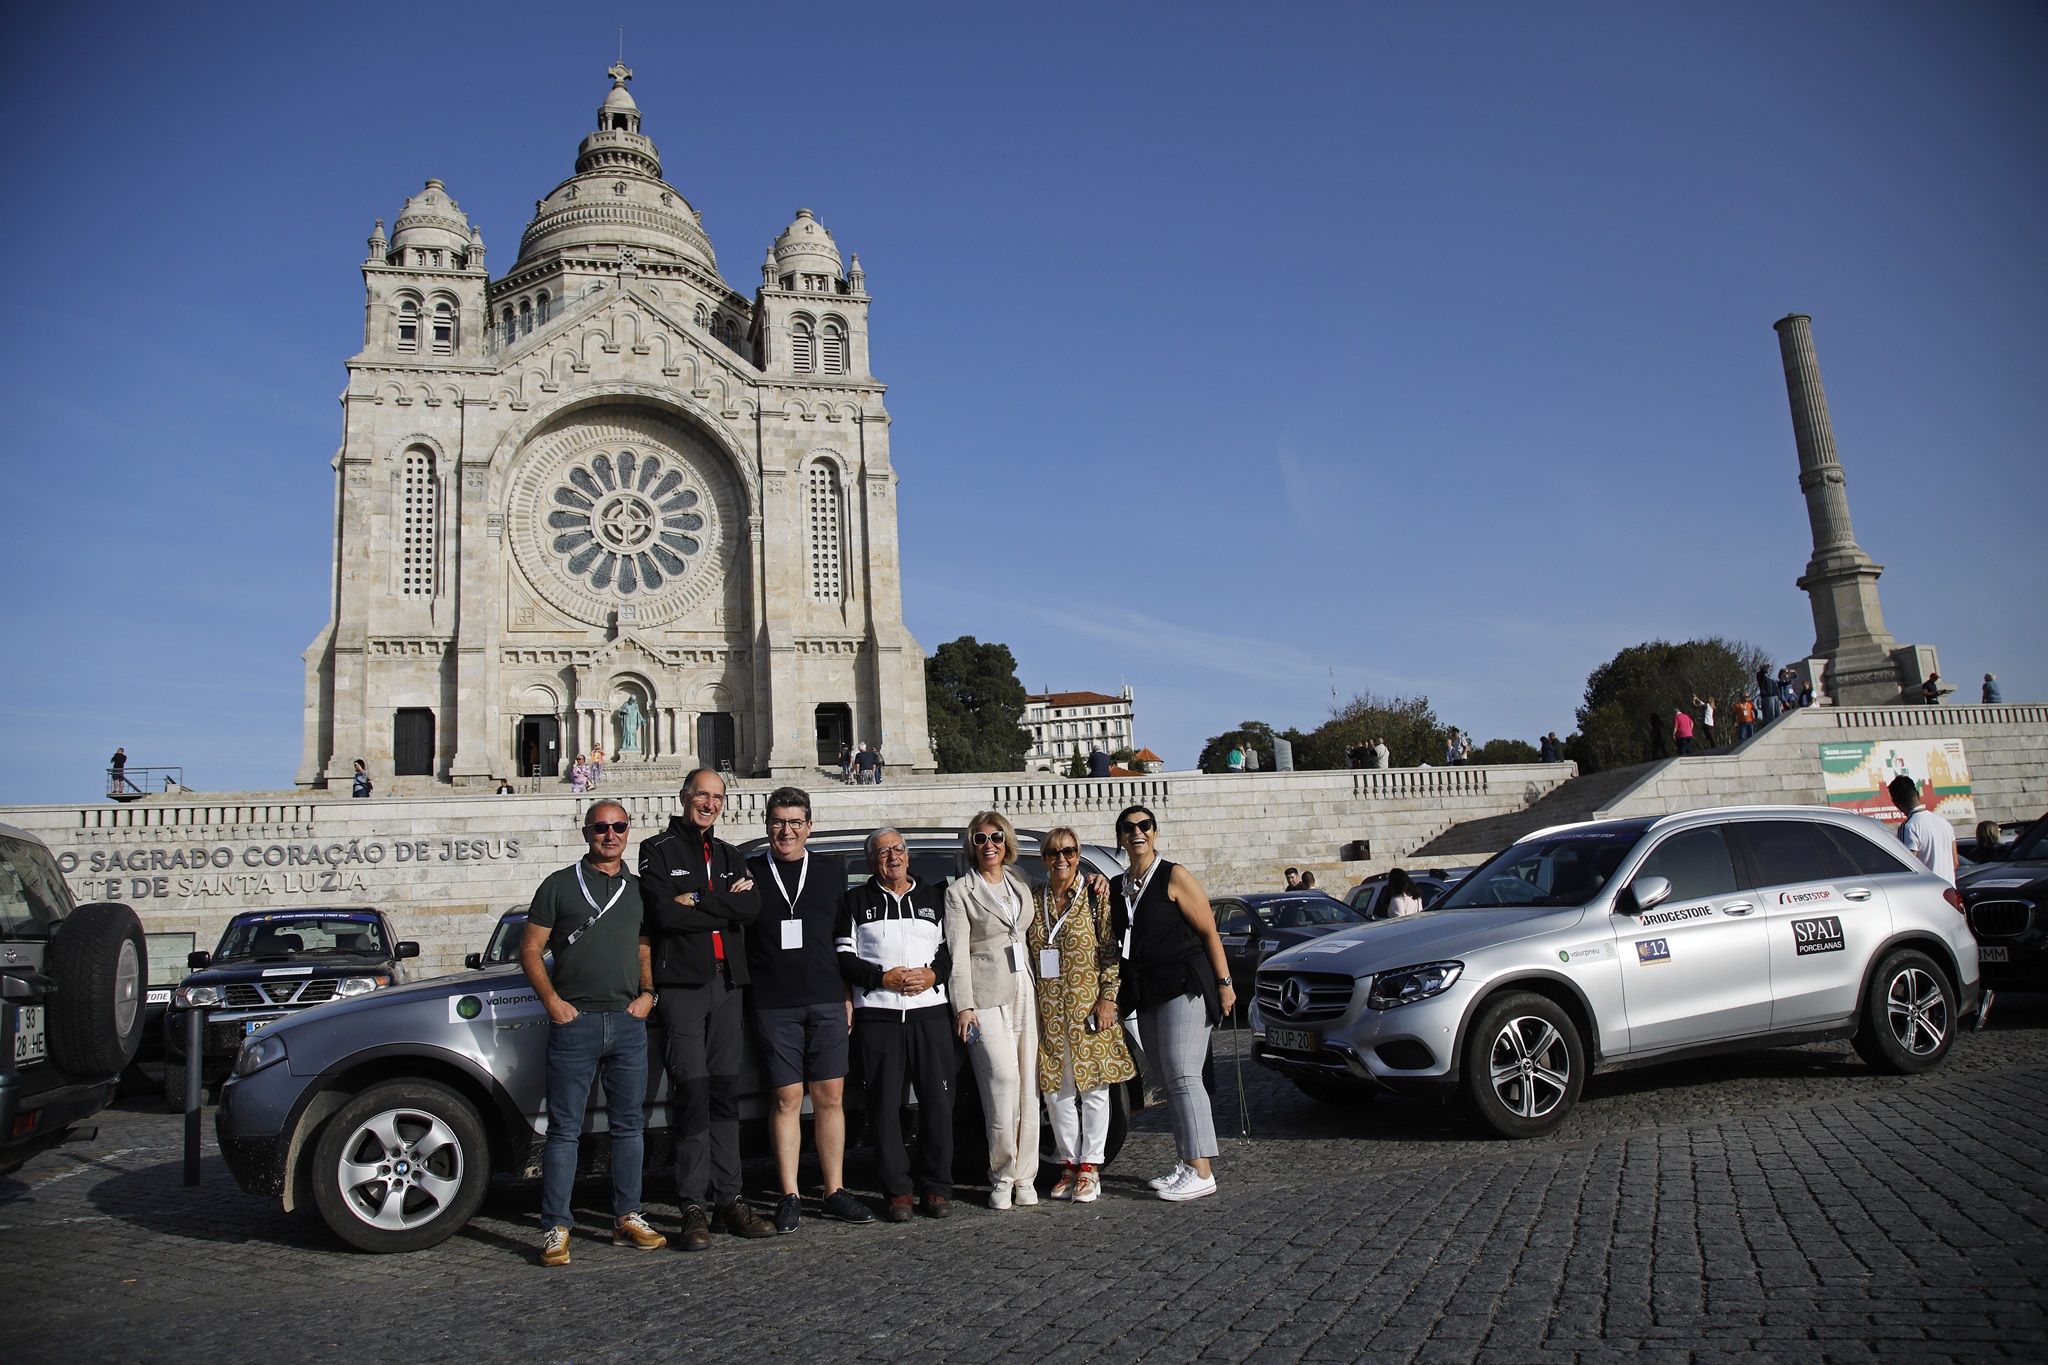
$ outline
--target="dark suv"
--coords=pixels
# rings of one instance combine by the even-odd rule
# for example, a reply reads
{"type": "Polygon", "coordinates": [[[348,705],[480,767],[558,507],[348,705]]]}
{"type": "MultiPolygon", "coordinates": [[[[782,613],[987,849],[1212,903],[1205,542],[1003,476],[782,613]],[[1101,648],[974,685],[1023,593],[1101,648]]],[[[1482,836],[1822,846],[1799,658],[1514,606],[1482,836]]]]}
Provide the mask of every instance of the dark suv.
{"type": "Polygon", "coordinates": [[[398,940],[387,916],[372,907],[248,912],[231,918],[214,953],[192,952],[188,964],[194,971],[179,984],[163,1017],[164,1101],[172,1110],[184,1109],[187,1081],[187,1015],[195,1006],[209,1009],[203,1037],[202,1082],[212,1088],[227,1078],[243,1038],[267,1024],[321,1003],[363,995],[405,981],[401,961],[419,956],[418,943],[398,940]]]}
{"type": "Polygon", "coordinates": [[[123,1071],[136,1054],[143,1031],[148,952],[140,923],[129,906],[107,902],[76,906],[48,848],[30,832],[0,824],[0,1024],[0,1174],[11,1172],[42,1150],[62,1142],[71,1126],[95,1113],[114,1097],[123,1071]]]}
{"type": "Polygon", "coordinates": [[[2004,858],[1964,868],[1957,879],[1971,929],[1977,938],[1980,967],[1985,985],[2033,990],[2048,986],[2048,815],[2018,834],[2004,858]]]}

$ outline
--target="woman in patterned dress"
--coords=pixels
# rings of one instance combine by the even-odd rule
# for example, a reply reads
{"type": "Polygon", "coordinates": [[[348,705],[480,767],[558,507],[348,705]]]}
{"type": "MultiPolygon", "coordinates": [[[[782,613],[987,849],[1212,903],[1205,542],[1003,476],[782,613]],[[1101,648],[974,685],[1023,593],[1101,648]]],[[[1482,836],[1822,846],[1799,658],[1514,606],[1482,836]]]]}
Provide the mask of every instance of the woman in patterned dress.
{"type": "Polygon", "coordinates": [[[1049,1197],[1090,1203],[1098,1199],[1110,1117],[1110,1087],[1136,1074],[1116,1018],[1121,949],[1111,930],[1111,900],[1100,878],[1080,879],[1079,838],[1072,828],[1057,827],[1047,832],[1040,847],[1050,881],[1033,892],[1034,908],[1026,939],[1037,987],[1040,1038],[1038,1082],[1063,1169],[1049,1197]]]}

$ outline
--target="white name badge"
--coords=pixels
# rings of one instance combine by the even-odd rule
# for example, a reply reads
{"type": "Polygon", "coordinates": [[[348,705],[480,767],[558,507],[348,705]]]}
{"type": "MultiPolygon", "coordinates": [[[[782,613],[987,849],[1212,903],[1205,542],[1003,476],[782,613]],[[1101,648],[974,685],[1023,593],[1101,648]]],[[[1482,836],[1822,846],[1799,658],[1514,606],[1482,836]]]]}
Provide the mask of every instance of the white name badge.
{"type": "Polygon", "coordinates": [[[793,917],[781,920],[781,948],[785,950],[795,950],[802,948],[803,934],[803,920],[793,917]]]}
{"type": "Polygon", "coordinates": [[[1039,951],[1039,976],[1044,979],[1057,979],[1060,974],[1060,950],[1047,948],[1039,951]]]}
{"type": "Polygon", "coordinates": [[[1011,972],[1022,972],[1024,968],[1024,950],[1020,944],[1011,943],[1006,946],[1007,961],[1011,972]]]}

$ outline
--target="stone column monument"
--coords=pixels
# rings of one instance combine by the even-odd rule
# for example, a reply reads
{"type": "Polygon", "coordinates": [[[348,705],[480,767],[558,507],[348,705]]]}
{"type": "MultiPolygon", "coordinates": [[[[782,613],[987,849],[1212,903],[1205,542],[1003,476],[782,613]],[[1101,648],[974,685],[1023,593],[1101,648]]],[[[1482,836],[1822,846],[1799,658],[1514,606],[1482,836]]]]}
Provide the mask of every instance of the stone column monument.
{"type": "Polygon", "coordinates": [[[1816,632],[1812,657],[1828,661],[1825,694],[1838,705],[1877,705],[1919,700],[1919,684],[1935,667],[1933,649],[1898,645],[1885,627],[1876,583],[1883,570],[1856,542],[1851,524],[1844,473],[1839,462],[1813,343],[1809,315],[1792,314],[1773,324],[1779,336],[1800,467],[1800,484],[1807,504],[1813,544],[1812,556],[1797,585],[1809,595],[1816,632]]]}

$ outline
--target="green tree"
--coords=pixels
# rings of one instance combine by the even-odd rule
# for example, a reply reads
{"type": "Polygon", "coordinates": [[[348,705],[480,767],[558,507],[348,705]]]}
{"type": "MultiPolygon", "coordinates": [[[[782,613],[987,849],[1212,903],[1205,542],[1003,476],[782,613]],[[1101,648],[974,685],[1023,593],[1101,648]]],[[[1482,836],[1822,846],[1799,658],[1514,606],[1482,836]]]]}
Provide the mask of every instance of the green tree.
{"type": "Polygon", "coordinates": [[[1711,637],[1675,644],[1658,639],[1624,649],[1589,675],[1582,705],[1577,710],[1578,730],[1564,742],[1565,755],[1587,773],[1645,762],[1656,755],[1658,738],[1671,753],[1669,735],[1675,711],[1682,707],[1698,716],[1694,698],[1714,700],[1718,726],[1733,730],[1733,704],[1752,687],[1755,672],[1770,659],[1761,648],[1743,642],[1711,637]]]}
{"type": "Polygon", "coordinates": [[[1383,697],[1369,692],[1357,695],[1334,711],[1329,719],[1305,736],[1292,731],[1286,735],[1294,745],[1294,764],[1297,769],[1340,769],[1348,766],[1347,750],[1384,738],[1390,751],[1390,764],[1397,767],[1442,763],[1449,728],[1437,718],[1427,697],[1383,697]]]}
{"type": "Polygon", "coordinates": [[[1006,645],[965,636],[937,647],[926,666],[926,681],[929,724],[940,773],[1022,772],[1032,737],[1019,724],[1025,705],[1026,691],[1017,677],[1015,659],[1006,645]]]}
{"type": "Polygon", "coordinates": [[[1205,744],[1198,759],[1198,768],[1205,773],[1229,773],[1228,754],[1233,747],[1258,752],[1260,770],[1271,770],[1273,729],[1262,721],[1244,721],[1238,728],[1210,738],[1205,744]]]}
{"type": "Polygon", "coordinates": [[[1088,776],[1088,769],[1087,760],[1077,743],[1073,749],[1067,768],[1067,777],[1072,778],[1084,778],[1088,776]]]}
{"type": "Polygon", "coordinates": [[[1123,746],[1109,752],[1112,764],[1131,770],[1136,770],[1136,751],[1128,746],[1123,746]]]}
{"type": "Polygon", "coordinates": [[[1511,738],[1496,738],[1474,749],[1472,761],[1477,764],[1505,764],[1536,763],[1540,757],[1539,750],[1525,741],[1511,738]]]}

